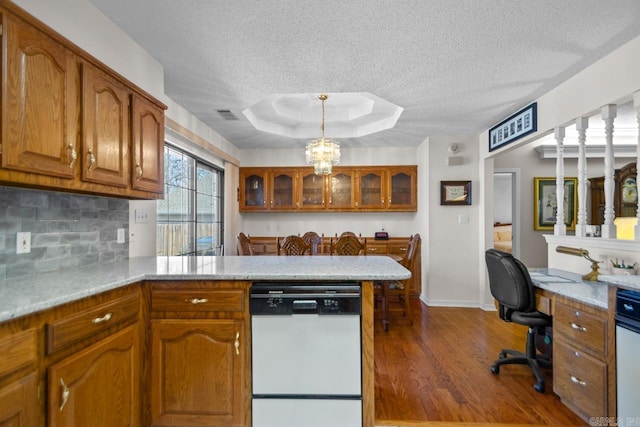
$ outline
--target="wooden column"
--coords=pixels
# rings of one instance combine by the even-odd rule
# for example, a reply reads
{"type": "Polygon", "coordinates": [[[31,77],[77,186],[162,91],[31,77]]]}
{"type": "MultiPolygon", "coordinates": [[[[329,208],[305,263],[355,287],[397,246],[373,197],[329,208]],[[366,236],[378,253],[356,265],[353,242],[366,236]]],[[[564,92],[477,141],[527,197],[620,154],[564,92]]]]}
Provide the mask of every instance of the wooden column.
{"type": "Polygon", "coordinates": [[[576,119],[576,128],[578,132],[578,180],[578,186],[577,190],[578,198],[578,206],[577,223],[575,231],[575,236],[582,237],[586,237],[587,219],[587,177],[586,154],[585,144],[586,142],[586,131],[589,126],[589,121],[588,117],[581,117],[576,119]]]}
{"type": "Polygon", "coordinates": [[[564,221],[564,161],[563,157],[564,147],[563,142],[565,135],[565,127],[557,127],[554,132],[557,145],[556,170],[556,222],[554,226],[554,236],[566,236],[566,225],[564,221]]]}
{"type": "Polygon", "coordinates": [[[614,190],[615,186],[614,175],[613,129],[614,127],[614,120],[617,114],[617,109],[616,105],[611,104],[603,107],[601,111],[603,119],[605,123],[605,135],[606,139],[604,165],[604,188],[605,198],[604,221],[601,231],[602,238],[606,238],[617,239],[616,227],[613,221],[615,216],[614,207],[614,190]]]}

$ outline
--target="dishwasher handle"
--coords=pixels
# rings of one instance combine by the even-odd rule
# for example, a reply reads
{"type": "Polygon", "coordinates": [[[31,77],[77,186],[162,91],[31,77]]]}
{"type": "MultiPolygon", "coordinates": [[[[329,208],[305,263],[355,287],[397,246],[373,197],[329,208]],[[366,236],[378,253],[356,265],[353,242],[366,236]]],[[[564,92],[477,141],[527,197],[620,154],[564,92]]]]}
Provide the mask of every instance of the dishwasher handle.
{"type": "Polygon", "coordinates": [[[294,300],[292,303],[292,314],[318,314],[318,304],[316,300],[294,300]]]}

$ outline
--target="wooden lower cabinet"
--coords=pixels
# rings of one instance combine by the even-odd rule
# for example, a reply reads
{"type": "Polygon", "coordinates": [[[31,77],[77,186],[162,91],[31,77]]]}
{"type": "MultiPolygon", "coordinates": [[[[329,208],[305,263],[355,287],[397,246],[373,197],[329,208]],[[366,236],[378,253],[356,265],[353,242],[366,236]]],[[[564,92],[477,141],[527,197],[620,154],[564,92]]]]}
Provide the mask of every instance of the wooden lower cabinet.
{"type": "Polygon", "coordinates": [[[615,417],[615,367],[614,352],[612,348],[613,340],[609,331],[610,324],[607,311],[583,304],[572,299],[555,296],[553,310],[553,327],[554,333],[553,356],[553,390],[561,398],[562,402],[587,422],[592,417],[615,417]]]}
{"type": "Polygon", "coordinates": [[[246,426],[245,384],[247,354],[244,332],[244,320],[209,319],[203,320],[164,319],[151,321],[151,421],[153,426],[246,426]]]}
{"type": "Polygon", "coordinates": [[[34,427],[38,426],[38,412],[40,407],[37,388],[37,380],[35,372],[28,375],[5,386],[0,388],[0,427],[34,427]]]}
{"type": "Polygon", "coordinates": [[[48,372],[48,412],[49,426],[97,426],[110,427],[141,426],[140,395],[141,397],[140,350],[137,325],[133,325],[113,334],[51,366],[48,372]]]}

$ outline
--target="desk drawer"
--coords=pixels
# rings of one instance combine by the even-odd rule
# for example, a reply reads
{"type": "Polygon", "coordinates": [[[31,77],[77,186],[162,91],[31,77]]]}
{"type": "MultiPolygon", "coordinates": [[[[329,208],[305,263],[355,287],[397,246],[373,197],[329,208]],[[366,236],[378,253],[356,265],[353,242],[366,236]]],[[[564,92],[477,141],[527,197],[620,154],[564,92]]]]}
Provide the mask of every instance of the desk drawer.
{"type": "Polygon", "coordinates": [[[554,310],[553,327],[556,335],[563,335],[567,341],[575,344],[576,346],[585,348],[594,352],[596,356],[606,356],[607,352],[607,319],[588,312],[582,309],[573,307],[560,301],[556,300],[554,310]]]}
{"type": "Polygon", "coordinates": [[[84,339],[128,320],[133,322],[137,318],[139,311],[140,304],[138,292],[117,298],[110,301],[79,312],[73,315],[51,322],[46,325],[47,338],[47,352],[52,353],[61,349],[77,341],[84,339]]]}
{"type": "Polygon", "coordinates": [[[561,398],[577,408],[588,417],[606,415],[607,387],[607,369],[606,364],[597,359],[586,354],[561,340],[555,340],[553,352],[553,378],[554,390],[561,398]]]}
{"type": "Polygon", "coordinates": [[[182,289],[178,290],[153,290],[151,296],[151,311],[180,312],[240,312],[244,311],[245,305],[245,294],[242,289],[206,290],[192,289],[194,290],[182,289]]]}

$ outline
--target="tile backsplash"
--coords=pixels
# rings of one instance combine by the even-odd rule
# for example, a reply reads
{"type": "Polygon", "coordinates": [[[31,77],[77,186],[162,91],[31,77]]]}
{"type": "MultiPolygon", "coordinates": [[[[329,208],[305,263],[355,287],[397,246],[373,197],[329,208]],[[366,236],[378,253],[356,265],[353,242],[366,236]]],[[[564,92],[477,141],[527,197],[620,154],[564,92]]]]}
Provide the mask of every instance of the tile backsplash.
{"type": "Polygon", "coordinates": [[[5,187],[0,186],[0,280],[33,275],[76,266],[101,263],[129,258],[129,243],[117,243],[117,229],[121,228],[125,229],[125,236],[129,236],[129,201],[124,199],[5,187]],[[18,232],[31,232],[31,253],[16,254],[16,238],[18,232]]]}

